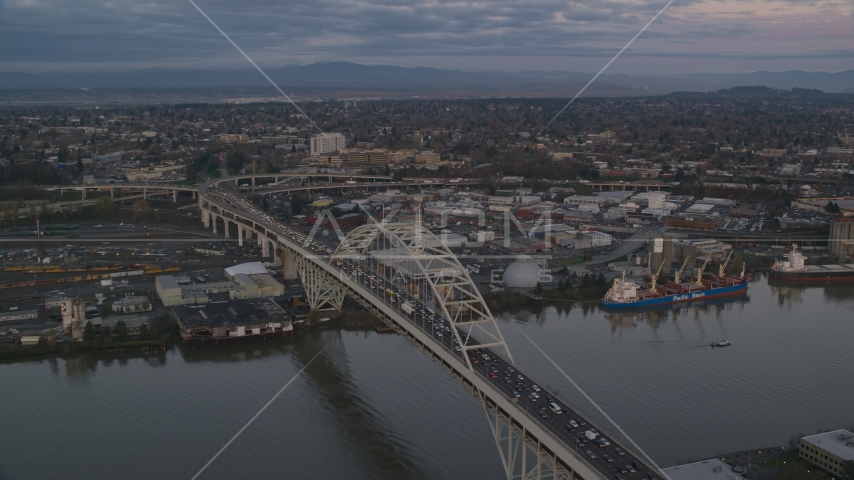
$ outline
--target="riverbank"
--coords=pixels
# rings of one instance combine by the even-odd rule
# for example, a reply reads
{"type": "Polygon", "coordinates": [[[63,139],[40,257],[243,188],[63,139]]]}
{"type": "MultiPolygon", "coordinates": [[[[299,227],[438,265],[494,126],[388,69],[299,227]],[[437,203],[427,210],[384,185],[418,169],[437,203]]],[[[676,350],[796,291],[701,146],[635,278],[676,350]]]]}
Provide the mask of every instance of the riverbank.
{"type": "Polygon", "coordinates": [[[610,287],[609,285],[598,285],[589,287],[558,288],[546,290],[533,294],[538,299],[513,290],[506,289],[500,292],[484,296],[487,306],[494,315],[517,308],[543,304],[549,302],[563,303],[568,302],[576,302],[597,301],[601,299],[610,287]]]}
{"type": "Polygon", "coordinates": [[[125,341],[103,341],[99,340],[91,341],[79,341],[57,342],[54,346],[46,342],[35,345],[20,345],[13,348],[0,349],[0,363],[22,359],[35,358],[58,357],[83,353],[93,353],[97,354],[108,353],[145,352],[163,351],[173,344],[169,334],[153,338],[129,338],[125,341]]]}

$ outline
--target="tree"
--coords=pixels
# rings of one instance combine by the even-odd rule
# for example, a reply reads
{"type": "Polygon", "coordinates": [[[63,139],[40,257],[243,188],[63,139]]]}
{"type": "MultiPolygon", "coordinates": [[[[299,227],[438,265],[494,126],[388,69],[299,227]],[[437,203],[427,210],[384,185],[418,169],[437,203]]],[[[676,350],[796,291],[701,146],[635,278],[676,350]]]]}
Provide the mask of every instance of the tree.
{"type": "Polygon", "coordinates": [[[122,339],[126,337],[127,337],[128,333],[127,325],[126,324],[123,320],[119,320],[116,324],[115,329],[116,336],[122,339]]]}
{"type": "Polygon", "coordinates": [[[538,295],[542,293],[543,289],[542,284],[538,282],[534,288],[533,291],[534,294],[538,295]]]}
{"type": "Polygon", "coordinates": [[[109,218],[114,215],[116,210],[115,205],[112,199],[108,196],[105,195],[98,198],[95,207],[95,212],[98,218],[109,218]]]}
{"type": "Polygon", "coordinates": [[[112,331],[110,327],[106,326],[102,326],[101,331],[101,339],[105,341],[107,341],[111,340],[112,335],[112,331]]]}
{"type": "Polygon", "coordinates": [[[150,332],[153,334],[157,335],[161,333],[162,328],[162,324],[160,318],[156,318],[152,320],[151,319],[150,332]]]}
{"type": "Polygon", "coordinates": [[[55,348],[56,344],[56,331],[55,329],[51,329],[48,333],[47,338],[47,342],[51,349],[55,348]]]}
{"type": "Polygon", "coordinates": [[[301,193],[297,193],[292,197],[291,202],[291,210],[294,215],[302,214],[305,205],[310,203],[310,199],[307,194],[301,193]]]}
{"type": "Polygon", "coordinates": [[[147,323],[143,323],[140,327],[140,335],[147,335],[151,332],[147,323]]]}
{"type": "Polygon", "coordinates": [[[494,195],[495,193],[498,189],[499,188],[496,180],[495,177],[490,177],[489,183],[487,187],[490,193],[490,195],[494,195]]]}
{"type": "Polygon", "coordinates": [[[826,211],[830,213],[839,213],[841,210],[838,204],[835,203],[831,201],[829,201],[825,208],[826,211]]]}
{"type": "Polygon", "coordinates": [[[150,217],[153,211],[152,210],[149,203],[143,199],[137,199],[133,205],[133,209],[134,219],[137,220],[145,219],[150,217]]]}
{"type": "Polygon", "coordinates": [[[89,342],[95,340],[96,336],[95,332],[94,327],[91,322],[92,321],[87,321],[84,328],[83,336],[83,340],[89,342]]]}
{"type": "Polygon", "coordinates": [[[319,312],[316,310],[311,310],[307,316],[307,321],[309,325],[315,325],[319,322],[320,316],[319,312]]]}
{"type": "Polygon", "coordinates": [[[82,173],[84,170],[84,163],[83,165],[82,157],[78,157],[76,164],[76,169],[78,173],[82,173]]]}

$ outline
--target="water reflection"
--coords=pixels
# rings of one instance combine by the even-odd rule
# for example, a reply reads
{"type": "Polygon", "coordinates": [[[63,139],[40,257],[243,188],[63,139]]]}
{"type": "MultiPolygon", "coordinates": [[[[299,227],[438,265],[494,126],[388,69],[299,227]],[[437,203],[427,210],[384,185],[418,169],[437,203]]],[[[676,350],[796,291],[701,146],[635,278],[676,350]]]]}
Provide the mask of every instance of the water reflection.
{"type": "Polygon", "coordinates": [[[851,283],[841,282],[796,282],[788,281],[782,282],[769,279],[768,284],[772,292],[776,295],[777,299],[778,305],[783,306],[787,304],[796,304],[804,302],[804,297],[808,292],[821,290],[825,300],[838,303],[848,301],[854,299],[854,290],[851,283]]]}
{"type": "Polygon", "coordinates": [[[665,324],[672,323],[678,332],[679,326],[678,321],[680,317],[690,317],[702,332],[702,318],[712,316],[720,322],[729,314],[738,311],[742,311],[751,299],[746,293],[739,296],[715,299],[692,303],[634,309],[628,311],[601,309],[603,318],[609,322],[611,332],[615,333],[619,330],[629,328],[637,328],[640,323],[648,324],[654,330],[665,324]]]}
{"type": "Polygon", "coordinates": [[[372,411],[365,401],[364,396],[352,381],[353,375],[348,371],[346,353],[344,343],[340,341],[341,330],[337,330],[332,333],[314,332],[295,344],[293,350],[294,359],[304,365],[329,341],[332,335],[339,337],[305,370],[304,374],[330,407],[329,411],[335,418],[342,433],[369,468],[378,477],[419,479],[428,477],[413,461],[415,454],[408,449],[383,426],[383,419],[372,411]]]}
{"type": "Polygon", "coordinates": [[[294,339],[268,339],[261,342],[240,344],[200,347],[193,347],[182,345],[177,347],[183,360],[187,363],[218,363],[254,361],[282,355],[288,355],[294,350],[294,339]]]}

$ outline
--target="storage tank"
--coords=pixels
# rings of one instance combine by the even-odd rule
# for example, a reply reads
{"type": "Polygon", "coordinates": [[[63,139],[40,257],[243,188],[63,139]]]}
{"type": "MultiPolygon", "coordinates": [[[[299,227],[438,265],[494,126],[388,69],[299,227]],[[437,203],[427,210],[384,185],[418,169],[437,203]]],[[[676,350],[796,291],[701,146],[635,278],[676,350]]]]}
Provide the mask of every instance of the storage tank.
{"type": "Polygon", "coordinates": [[[671,273],[671,263],[675,259],[672,234],[665,234],[650,238],[649,243],[650,260],[649,267],[651,272],[656,272],[663,260],[665,263],[661,273],[671,273]]]}
{"type": "Polygon", "coordinates": [[[503,280],[506,285],[513,288],[532,288],[536,286],[540,278],[540,267],[531,257],[521,256],[504,271],[503,280]]]}

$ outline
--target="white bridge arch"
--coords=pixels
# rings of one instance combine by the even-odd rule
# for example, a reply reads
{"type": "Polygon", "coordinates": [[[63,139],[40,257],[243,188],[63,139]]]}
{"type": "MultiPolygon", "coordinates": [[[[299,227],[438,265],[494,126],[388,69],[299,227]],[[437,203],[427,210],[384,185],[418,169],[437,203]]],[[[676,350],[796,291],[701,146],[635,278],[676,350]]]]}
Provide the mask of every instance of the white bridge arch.
{"type": "Polygon", "coordinates": [[[463,351],[463,357],[469,369],[472,369],[468,350],[478,348],[489,348],[494,351],[501,350],[505,359],[515,364],[506,343],[487,305],[467,271],[452,252],[442,243],[438,237],[418,223],[404,222],[366,224],[355,229],[343,239],[332,256],[333,264],[347,260],[363,265],[370,264],[368,271],[376,271],[417,298],[426,306],[436,311],[451,324],[451,331],[463,351]],[[469,337],[475,338],[479,343],[468,346],[469,337]]]}

